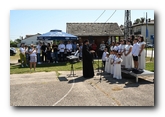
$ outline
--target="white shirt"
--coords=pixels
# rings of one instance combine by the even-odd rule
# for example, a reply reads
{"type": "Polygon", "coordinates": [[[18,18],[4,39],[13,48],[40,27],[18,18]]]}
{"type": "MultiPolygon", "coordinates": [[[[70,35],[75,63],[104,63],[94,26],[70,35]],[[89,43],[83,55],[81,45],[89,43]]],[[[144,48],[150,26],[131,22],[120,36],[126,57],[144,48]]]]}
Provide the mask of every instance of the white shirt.
{"type": "Polygon", "coordinates": [[[67,44],[66,46],[67,52],[72,52],[72,45],[71,44],[67,44]]]}
{"type": "Polygon", "coordinates": [[[37,45],[36,49],[37,47],[37,53],[40,53],[41,51],[41,46],[39,45],[37,45]]]}
{"type": "Polygon", "coordinates": [[[32,54],[29,55],[32,56],[37,56],[36,53],[37,53],[36,50],[32,49],[31,49],[28,51],[32,54]],[[32,52],[33,53],[31,53],[31,52],[32,52]]]}
{"type": "Polygon", "coordinates": [[[112,46],[111,45],[110,50],[114,50],[115,45],[114,47],[112,46]]]}
{"type": "Polygon", "coordinates": [[[133,44],[132,51],[132,55],[134,56],[138,56],[139,54],[140,47],[138,43],[134,43],[136,44],[133,44]]]}
{"type": "Polygon", "coordinates": [[[114,63],[114,64],[118,64],[118,62],[122,62],[122,59],[117,57],[116,56],[114,63]]]}
{"type": "MultiPolygon", "coordinates": [[[[125,48],[125,54],[129,54],[128,53],[130,49],[131,47],[132,49],[132,45],[126,45],[125,48]]],[[[133,53],[131,52],[130,52],[131,54],[133,53]]]]}
{"type": "Polygon", "coordinates": [[[146,43],[144,42],[140,42],[138,43],[140,47],[139,49],[141,50],[143,44],[145,46],[146,43]]]}
{"type": "Polygon", "coordinates": [[[58,46],[59,52],[64,52],[65,48],[65,45],[63,44],[59,44],[58,46]]]}
{"type": "Polygon", "coordinates": [[[118,46],[114,46],[114,50],[117,51],[119,50],[119,47],[118,46]]]}
{"type": "Polygon", "coordinates": [[[105,47],[106,47],[105,44],[100,44],[100,50],[103,51],[104,51],[105,47]]]}
{"type": "Polygon", "coordinates": [[[20,53],[24,54],[25,53],[25,49],[22,47],[20,47],[20,53]]]}
{"type": "Polygon", "coordinates": [[[121,44],[117,47],[119,47],[119,52],[123,52],[125,47],[126,46],[121,44]]]}
{"type": "Polygon", "coordinates": [[[107,60],[105,59],[106,55],[106,52],[103,52],[102,57],[102,61],[103,61],[107,60]]]}

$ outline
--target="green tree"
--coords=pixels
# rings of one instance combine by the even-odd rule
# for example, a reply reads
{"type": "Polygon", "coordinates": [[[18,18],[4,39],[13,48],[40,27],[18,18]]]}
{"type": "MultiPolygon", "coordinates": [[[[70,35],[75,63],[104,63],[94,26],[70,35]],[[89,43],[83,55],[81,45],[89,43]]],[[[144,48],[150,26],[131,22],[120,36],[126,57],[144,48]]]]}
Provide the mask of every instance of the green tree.
{"type": "Polygon", "coordinates": [[[141,17],[140,23],[144,23],[145,19],[144,17],[141,17]]]}
{"type": "Polygon", "coordinates": [[[21,39],[15,39],[15,41],[13,42],[20,43],[21,43],[21,39]]]}

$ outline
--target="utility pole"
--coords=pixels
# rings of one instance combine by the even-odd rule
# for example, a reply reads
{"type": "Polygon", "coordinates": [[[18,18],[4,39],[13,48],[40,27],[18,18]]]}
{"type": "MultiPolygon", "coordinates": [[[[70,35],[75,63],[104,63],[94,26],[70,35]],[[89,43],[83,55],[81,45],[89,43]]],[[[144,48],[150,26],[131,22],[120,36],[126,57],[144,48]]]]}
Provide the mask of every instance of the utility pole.
{"type": "Polygon", "coordinates": [[[131,23],[131,10],[125,10],[124,24],[124,37],[127,41],[128,37],[130,37],[130,33],[131,23]]]}
{"type": "MultiPolygon", "coordinates": [[[[146,44],[147,44],[148,32],[148,22],[147,15],[147,11],[146,14],[146,44]]],[[[146,48],[146,58],[147,56],[147,46],[146,48]]]]}

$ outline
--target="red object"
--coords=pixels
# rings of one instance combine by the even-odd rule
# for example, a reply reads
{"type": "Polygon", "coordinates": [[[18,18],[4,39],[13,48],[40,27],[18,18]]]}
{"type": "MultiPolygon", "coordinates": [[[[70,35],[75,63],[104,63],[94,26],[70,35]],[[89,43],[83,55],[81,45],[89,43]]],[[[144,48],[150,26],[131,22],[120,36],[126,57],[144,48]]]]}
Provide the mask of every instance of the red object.
{"type": "Polygon", "coordinates": [[[96,44],[92,44],[91,46],[92,50],[96,51],[97,47],[97,45],[96,44]]]}

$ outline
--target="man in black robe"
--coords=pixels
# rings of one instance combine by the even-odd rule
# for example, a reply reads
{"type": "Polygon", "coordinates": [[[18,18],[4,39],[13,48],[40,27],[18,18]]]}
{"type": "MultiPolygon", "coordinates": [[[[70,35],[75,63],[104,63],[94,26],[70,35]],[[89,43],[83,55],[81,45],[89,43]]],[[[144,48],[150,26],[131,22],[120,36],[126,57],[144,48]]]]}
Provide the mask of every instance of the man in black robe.
{"type": "Polygon", "coordinates": [[[92,54],[89,49],[89,42],[90,41],[86,40],[85,39],[82,51],[83,65],[83,77],[86,78],[92,78],[94,75],[93,63],[92,60],[93,62],[92,54]]]}

